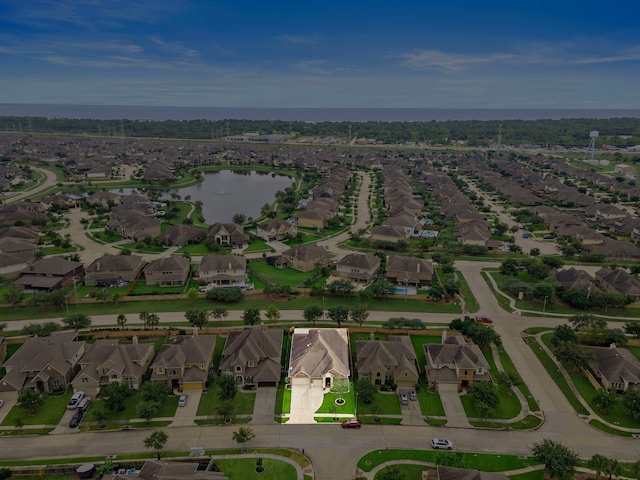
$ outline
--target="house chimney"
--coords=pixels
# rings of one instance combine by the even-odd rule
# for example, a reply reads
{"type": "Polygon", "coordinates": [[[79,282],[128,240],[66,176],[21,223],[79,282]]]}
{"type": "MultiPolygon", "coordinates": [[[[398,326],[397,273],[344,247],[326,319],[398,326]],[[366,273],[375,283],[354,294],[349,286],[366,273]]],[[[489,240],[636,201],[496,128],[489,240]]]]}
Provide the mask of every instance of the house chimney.
{"type": "Polygon", "coordinates": [[[420,272],[421,265],[419,261],[417,264],[417,273],[421,273],[420,272]]]}
{"type": "Polygon", "coordinates": [[[97,262],[96,265],[96,270],[99,271],[101,270],[101,266],[100,262],[97,262]]]}
{"type": "Polygon", "coordinates": [[[231,270],[232,268],[231,262],[229,262],[228,265],[228,270],[231,270]]]}
{"type": "Polygon", "coordinates": [[[444,344],[447,337],[447,331],[446,329],[442,331],[441,340],[443,344],[444,344]]]}
{"type": "Polygon", "coordinates": [[[132,342],[135,346],[136,345],[138,344],[138,338],[135,334],[132,338],[132,342]]]}

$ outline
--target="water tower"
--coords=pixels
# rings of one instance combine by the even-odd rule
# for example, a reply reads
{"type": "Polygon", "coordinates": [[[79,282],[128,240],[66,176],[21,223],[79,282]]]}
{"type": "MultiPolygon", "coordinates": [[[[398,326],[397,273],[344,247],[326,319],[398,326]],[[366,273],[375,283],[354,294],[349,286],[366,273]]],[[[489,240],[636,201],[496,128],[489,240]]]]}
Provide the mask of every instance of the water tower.
{"type": "Polygon", "coordinates": [[[595,150],[596,139],[600,136],[598,131],[591,131],[589,135],[590,138],[590,142],[587,151],[585,155],[584,161],[587,162],[587,157],[589,157],[589,162],[592,163],[594,162],[595,150]]]}

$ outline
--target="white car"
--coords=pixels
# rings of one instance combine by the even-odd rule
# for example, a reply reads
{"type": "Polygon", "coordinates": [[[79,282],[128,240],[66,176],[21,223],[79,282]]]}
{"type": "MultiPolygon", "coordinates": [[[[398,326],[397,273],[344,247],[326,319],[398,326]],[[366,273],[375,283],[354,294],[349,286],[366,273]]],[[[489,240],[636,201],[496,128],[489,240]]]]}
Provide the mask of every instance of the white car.
{"type": "Polygon", "coordinates": [[[4,400],[0,399],[0,406],[1,408],[4,404],[4,400]]]}
{"type": "Polygon", "coordinates": [[[178,402],[178,406],[181,407],[182,407],[186,406],[188,397],[186,394],[182,394],[184,395],[180,395],[178,402]]]}
{"type": "Polygon", "coordinates": [[[71,398],[67,406],[67,409],[73,410],[77,409],[78,406],[81,400],[84,398],[85,394],[83,391],[77,391],[71,398]]]}
{"type": "Polygon", "coordinates": [[[433,438],[431,442],[431,445],[433,449],[439,449],[452,450],[453,448],[453,442],[449,440],[441,438],[433,438]]]}

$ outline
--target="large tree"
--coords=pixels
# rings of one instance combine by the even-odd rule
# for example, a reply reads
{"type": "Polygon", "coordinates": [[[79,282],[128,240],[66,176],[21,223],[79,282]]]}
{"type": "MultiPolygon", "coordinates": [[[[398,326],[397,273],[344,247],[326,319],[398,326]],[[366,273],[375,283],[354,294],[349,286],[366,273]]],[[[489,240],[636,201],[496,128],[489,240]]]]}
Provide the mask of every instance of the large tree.
{"type": "Polygon", "coordinates": [[[255,307],[250,307],[245,309],[242,315],[243,320],[245,325],[253,326],[260,322],[260,312],[259,308],[255,307]]]}
{"type": "Polygon", "coordinates": [[[211,312],[212,316],[218,320],[219,320],[221,326],[222,322],[222,319],[227,317],[228,315],[228,310],[226,307],[222,306],[214,306],[211,312]]]}
{"type": "Polygon", "coordinates": [[[119,412],[125,409],[126,400],[132,395],[133,391],[126,385],[121,384],[117,382],[110,382],[101,389],[101,395],[103,398],[104,405],[112,412],[119,412]]]}
{"type": "Polygon", "coordinates": [[[359,400],[366,404],[370,404],[374,401],[375,395],[377,391],[376,387],[366,378],[359,378],[355,383],[354,387],[358,400],[359,400]]]}
{"type": "Polygon", "coordinates": [[[312,322],[314,327],[316,325],[316,321],[322,317],[324,312],[322,308],[318,306],[314,305],[310,305],[305,307],[303,313],[304,319],[309,322],[312,322]]]}
{"type": "Polygon", "coordinates": [[[199,309],[190,309],[185,311],[185,316],[188,322],[194,327],[201,328],[205,326],[209,318],[210,314],[208,311],[199,309]]]}
{"type": "Polygon", "coordinates": [[[587,467],[596,472],[596,480],[599,480],[600,474],[605,471],[608,465],[610,460],[606,457],[600,454],[596,454],[591,457],[587,464],[587,467]]]}
{"type": "Polygon", "coordinates": [[[576,453],[561,443],[555,442],[546,437],[542,442],[534,444],[532,451],[535,459],[545,465],[545,471],[549,476],[558,480],[569,480],[573,478],[575,467],[578,461],[578,457],[576,453]]]}
{"type": "Polygon", "coordinates": [[[156,430],[144,439],[144,444],[145,448],[152,449],[155,453],[158,460],[160,459],[165,446],[168,440],[168,435],[164,431],[156,430]]]}
{"type": "Polygon", "coordinates": [[[75,313],[77,314],[72,314],[62,319],[63,324],[64,324],[68,327],[78,331],[78,330],[88,328],[91,324],[91,318],[87,315],[83,313],[75,313]]]}
{"type": "Polygon", "coordinates": [[[338,326],[347,321],[349,317],[349,308],[345,306],[340,305],[333,307],[329,308],[327,312],[329,318],[338,324],[338,326]]]}
{"type": "Polygon", "coordinates": [[[364,322],[365,322],[369,315],[369,310],[367,305],[363,303],[360,303],[350,308],[350,313],[352,320],[358,324],[358,325],[362,326],[364,322]]]}
{"type": "Polygon", "coordinates": [[[237,386],[232,375],[222,374],[218,376],[216,381],[217,393],[220,400],[232,400],[235,398],[237,391],[237,386]]]}

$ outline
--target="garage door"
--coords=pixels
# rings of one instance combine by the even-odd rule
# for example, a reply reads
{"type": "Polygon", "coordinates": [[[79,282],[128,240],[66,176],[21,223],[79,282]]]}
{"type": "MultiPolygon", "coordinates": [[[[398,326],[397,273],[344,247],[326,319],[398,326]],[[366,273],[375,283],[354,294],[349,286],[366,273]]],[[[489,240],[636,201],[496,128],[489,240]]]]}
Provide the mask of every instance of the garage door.
{"type": "Polygon", "coordinates": [[[274,381],[265,381],[263,382],[258,382],[258,387],[276,387],[277,385],[278,384],[274,381]]]}

